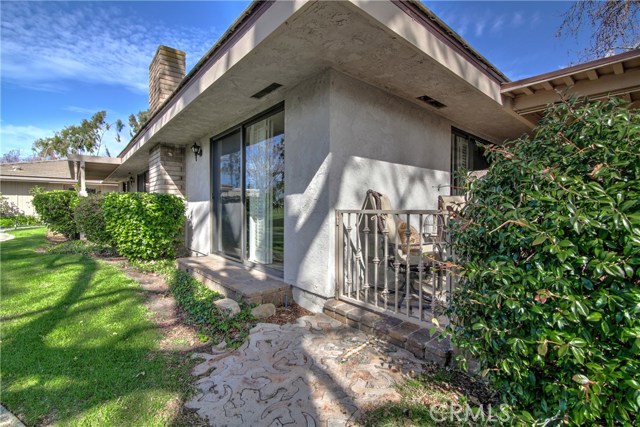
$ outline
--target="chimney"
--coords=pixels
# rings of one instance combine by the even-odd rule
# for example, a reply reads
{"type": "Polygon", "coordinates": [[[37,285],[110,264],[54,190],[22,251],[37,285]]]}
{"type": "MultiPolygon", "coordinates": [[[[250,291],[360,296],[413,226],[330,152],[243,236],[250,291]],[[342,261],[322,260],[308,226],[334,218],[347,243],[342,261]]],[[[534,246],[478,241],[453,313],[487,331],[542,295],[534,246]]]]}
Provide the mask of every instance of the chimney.
{"type": "Polygon", "coordinates": [[[162,45],[160,44],[149,67],[149,115],[155,113],[164,102],[174,91],[185,76],[185,62],[186,54],[182,51],[162,45]]]}

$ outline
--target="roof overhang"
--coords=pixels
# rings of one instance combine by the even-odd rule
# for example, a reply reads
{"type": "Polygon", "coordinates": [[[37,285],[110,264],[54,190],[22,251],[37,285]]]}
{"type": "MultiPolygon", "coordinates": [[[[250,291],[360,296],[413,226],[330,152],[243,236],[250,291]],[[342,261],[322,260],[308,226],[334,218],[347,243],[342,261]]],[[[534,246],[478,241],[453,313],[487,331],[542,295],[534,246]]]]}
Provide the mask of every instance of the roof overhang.
{"type": "MultiPolygon", "coordinates": [[[[73,185],[77,184],[77,180],[69,178],[68,179],[62,178],[49,178],[45,177],[23,176],[14,176],[7,175],[3,176],[0,176],[0,181],[13,182],[27,182],[38,183],[61,184],[68,184],[73,185]]],[[[117,186],[120,184],[114,181],[112,182],[108,182],[101,180],[86,180],[86,185],[89,186],[97,185],[104,186],[117,186]]]]}
{"type": "Polygon", "coordinates": [[[621,97],[632,103],[640,102],[640,48],[625,53],[592,61],[519,81],[503,84],[501,92],[505,99],[505,105],[509,105],[514,112],[532,124],[537,122],[548,105],[560,101],[561,97],[584,96],[595,100],[615,96],[621,97]]]}
{"type": "Polygon", "coordinates": [[[69,155],[68,160],[72,162],[77,162],[84,163],[85,171],[85,177],[87,181],[91,181],[102,182],[106,180],[109,175],[111,175],[116,168],[121,165],[122,159],[118,157],[109,157],[85,155],[69,155]]]}
{"type": "Polygon", "coordinates": [[[472,130],[480,136],[496,141],[518,136],[527,130],[526,126],[503,107],[500,86],[507,79],[478,54],[447,33],[447,28],[423,7],[414,2],[368,1],[353,0],[348,2],[316,2],[294,1],[253,4],[250,9],[232,28],[233,32],[224,36],[185,79],[174,93],[121,153],[123,162],[109,178],[125,180],[129,173],[138,173],[147,167],[149,150],[159,143],[188,145],[204,137],[214,135],[283,100],[287,90],[323,71],[332,68],[394,94],[453,121],[457,126],[472,130]],[[251,96],[275,82],[281,84],[281,88],[259,100],[251,96]],[[416,98],[426,95],[446,105],[438,110],[416,98]]]}

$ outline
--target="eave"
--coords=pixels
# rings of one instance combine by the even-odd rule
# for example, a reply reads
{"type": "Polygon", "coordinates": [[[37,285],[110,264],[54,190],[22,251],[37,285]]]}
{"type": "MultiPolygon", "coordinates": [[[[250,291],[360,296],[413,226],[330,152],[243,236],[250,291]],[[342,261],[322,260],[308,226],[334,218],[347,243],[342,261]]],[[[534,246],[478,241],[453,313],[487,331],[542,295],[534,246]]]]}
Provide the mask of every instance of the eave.
{"type": "Polygon", "coordinates": [[[560,101],[562,97],[585,96],[593,100],[603,99],[612,96],[618,96],[632,103],[640,102],[640,48],[617,55],[603,58],[552,72],[502,85],[501,93],[505,98],[505,103],[518,115],[533,125],[537,122],[548,105],[560,101]]]}

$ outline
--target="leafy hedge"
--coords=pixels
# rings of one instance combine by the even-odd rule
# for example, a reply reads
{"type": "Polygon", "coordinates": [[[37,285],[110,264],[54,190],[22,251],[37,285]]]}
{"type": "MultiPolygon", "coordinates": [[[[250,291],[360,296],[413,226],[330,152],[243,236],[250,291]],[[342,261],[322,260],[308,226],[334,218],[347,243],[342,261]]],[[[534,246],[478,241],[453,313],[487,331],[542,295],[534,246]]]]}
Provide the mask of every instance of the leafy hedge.
{"type": "Polygon", "coordinates": [[[78,202],[78,196],[75,191],[67,190],[55,190],[51,191],[35,192],[32,203],[41,220],[47,225],[50,230],[61,234],[70,239],[76,239],[79,237],[77,227],[74,218],[74,214],[75,208],[78,202]]]}
{"type": "Polygon", "coordinates": [[[42,224],[39,218],[35,216],[31,216],[21,214],[11,217],[0,217],[0,228],[7,228],[25,226],[33,226],[42,224]]]}
{"type": "Polygon", "coordinates": [[[107,232],[105,219],[102,205],[104,196],[100,195],[92,195],[80,198],[75,210],[75,220],[79,231],[85,234],[86,239],[99,245],[109,245],[111,242],[111,235],[107,232]]]}
{"type": "Polygon", "coordinates": [[[175,195],[152,193],[108,193],[104,196],[103,207],[106,224],[106,230],[111,236],[112,241],[120,253],[130,259],[141,259],[146,260],[173,257],[180,238],[182,234],[185,218],[185,207],[183,199],[175,195]]]}
{"type": "Polygon", "coordinates": [[[489,150],[492,163],[486,178],[469,183],[470,201],[457,220],[452,221],[453,243],[463,268],[450,313],[455,322],[452,328],[454,343],[474,356],[493,384],[516,410],[515,415],[521,424],[572,425],[634,425],[640,402],[640,114],[627,110],[619,100],[594,103],[572,100],[549,110],[532,135],[489,150]]]}

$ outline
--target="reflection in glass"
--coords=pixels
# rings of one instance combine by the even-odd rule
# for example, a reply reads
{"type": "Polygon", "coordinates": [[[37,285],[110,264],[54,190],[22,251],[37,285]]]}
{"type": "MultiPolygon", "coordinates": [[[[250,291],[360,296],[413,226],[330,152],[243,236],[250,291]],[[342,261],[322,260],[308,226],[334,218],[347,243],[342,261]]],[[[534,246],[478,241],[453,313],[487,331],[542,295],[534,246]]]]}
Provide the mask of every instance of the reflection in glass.
{"type": "Polygon", "coordinates": [[[242,209],[241,154],[241,133],[237,132],[222,139],[218,142],[218,163],[219,177],[218,181],[219,213],[220,218],[218,247],[224,253],[230,256],[240,258],[242,252],[241,248],[242,236],[242,209]]]}
{"type": "Polygon", "coordinates": [[[284,250],[284,112],[279,112],[265,119],[246,127],[245,170],[247,230],[247,259],[252,262],[269,265],[282,270],[284,250]]]}

